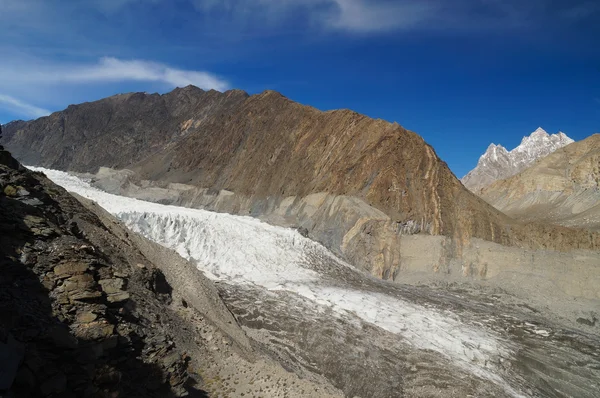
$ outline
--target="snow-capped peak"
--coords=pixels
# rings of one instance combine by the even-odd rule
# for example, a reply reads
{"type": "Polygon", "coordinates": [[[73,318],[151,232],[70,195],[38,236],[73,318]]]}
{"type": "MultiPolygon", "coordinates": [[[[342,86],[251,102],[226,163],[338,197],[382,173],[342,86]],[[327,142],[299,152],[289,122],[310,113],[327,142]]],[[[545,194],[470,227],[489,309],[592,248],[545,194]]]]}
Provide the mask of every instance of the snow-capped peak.
{"type": "Polygon", "coordinates": [[[507,178],[520,172],[531,165],[537,160],[550,154],[574,141],[562,132],[550,135],[541,126],[528,136],[523,137],[520,145],[510,151],[500,145],[490,144],[485,152],[480,158],[477,167],[465,176],[462,181],[467,187],[473,190],[477,190],[492,183],[497,180],[507,178]]]}
{"type": "Polygon", "coordinates": [[[565,133],[560,132],[556,134],[549,135],[545,130],[540,127],[529,136],[523,137],[520,145],[511,151],[509,153],[527,153],[529,158],[533,158],[532,161],[549,154],[562,147],[574,142],[574,141],[564,134],[565,133]]]}
{"type": "Polygon", "coordinates": [[[480,157],[479,162],[480,164],[485,163],[488,161],[497,161],[498,157],[502,157],[507,155],[508,151],[501,145],[497,145],[493,143],[488,146],[488,147],[485,153],[480,157]]]}

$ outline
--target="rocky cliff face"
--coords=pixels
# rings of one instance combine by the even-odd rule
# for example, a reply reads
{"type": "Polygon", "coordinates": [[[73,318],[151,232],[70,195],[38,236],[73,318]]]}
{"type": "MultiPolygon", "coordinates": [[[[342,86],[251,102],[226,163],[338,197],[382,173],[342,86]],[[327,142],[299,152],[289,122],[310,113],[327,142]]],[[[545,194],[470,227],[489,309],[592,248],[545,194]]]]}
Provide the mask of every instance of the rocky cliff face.
{"type": "Polygon", "coordinates": [[[600,230],[600,134],[595,134],[586,139],[563,148],[542,159],[531,167],[512,177],[492,184],[481,191],[481,197],[500,210],[514,217],[529,221],[540,221],[570,226],[600,230]]]}
{"type": "Polygon", "coordinates": [[[476,168],[474,169],[461,179],[462,183],[473,192],[478,192],[485,187],[498,180],[504,179],[514,175],[525,169],[533,164],[539,159],[565,146],[574,142],[574,141],[561,132],[550,135],[541,128],[539,128],[529,136],[523,138],[521,144],[514,149],[510,151],[500,145],[491,144],[486,151],[480,158],[476,168]]]}
{"type": "Polygon", "coordinates": [[[593,248],[600,246],[600,237],[569,231],[550,231],[565,238],[547,242],[548,229],[519,225],[464,188],[434,151],[422,138],[398,125],[369,118],[347,110],[325,112],[295,103],[272,90],[251,97],[241,91],[207,92],[188,86],[165,95],[128,94],[76,106],[29,123],[14,123],[7,126],[6,144],[24,162],[47,167],[83,172],[96,172],[99,166],[131,169],[133,174],[112,187],[122,194],[141,183],[151,193],[137,193],[150,200],[172,200],[176,203],[260,217],[276,224],[305,227],[311,236],[351,262],[381,277],[393,278],[401,267],[401,236],[418,233],[447,236],[450,241],[443,258],[461,258],[463,246],[473,237],[502,244],[560,249],[593,248]]]}
{"type": "Polygon", "coordinates": [[[87,235],[92,233],[97,239],[103,232],[101,223],[65,192],[39,175],[25,171],[6,151],[0,151],[0,355],[2,362],[0,381],[0,395],[11,397],[48,396],[177,396],[186,394],[188,377],[187,364],[189,357],[177,347],[170,332],[164,325],[155,322],[156,317],[165,312],[165,301],[170,300],[170,288],[161,272],[140,255],[136,258],[119,255],[119,249],[97,247],[87,235]],[[128,261],[139,261],[133,268],[128,261]]]}

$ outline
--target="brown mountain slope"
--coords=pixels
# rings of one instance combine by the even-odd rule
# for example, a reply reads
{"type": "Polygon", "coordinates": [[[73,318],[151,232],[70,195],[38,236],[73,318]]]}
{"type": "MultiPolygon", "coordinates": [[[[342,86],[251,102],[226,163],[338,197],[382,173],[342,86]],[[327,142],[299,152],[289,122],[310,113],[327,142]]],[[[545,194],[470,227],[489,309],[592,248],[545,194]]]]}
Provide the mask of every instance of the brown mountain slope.
{"type": "Polygon", "coordinates": [[[136,180],[148,179],[167,189],[157,197],[148,194],[143,198],[261,217],[282,225],[296,225],[308,228],[311,236],[355,264],[381,277],[392,277],[413,258],[427,257],[430,253],[405,254],[401,236],[421,232],[448,237],[426,262],[436,270],[447,268],[449,259],[461,257],[464,245],[474,238],[510,245],[567,250],[575,248],[594,249],[600,246],[600,236],[558,227],[523,225],[510,219],[465,189],[435,152],[420,136],[395,124],[369,118],[347,110],[324,112],[298,104],[271,90],[251,97],[241,91],[207,92],[188,86],[165,95],[127,94],[68,108],[64,111],[27,123],[20,122],[7,125],[4,143],[24,162],[59,169],[94,172],[101,166],[133,169],[137,174],[136,180]]]}
{"type": "Polygon", "coordinates": [[[571,144],[542,159],[521,173],[493,184],[482,191],[481,196],[489,203],[511,216],[528,221],[539,221],[571,226],[600,230],[600,134],[595,134],[582,141],[571,144]]]}
{"type": "Polygon", "coordinates": [[[207,92],[192,86],[182,89],[176,89],[167,95],[132,93],[117,95],[94,102],[68,106],[65,110],[30,122],[16,121],[4,126],[4,142],[14,155],[25,164],[40,164],[51,168],[84,171],[96,170],[99,166],[124,167],[158,149],[175,139],[182,130],[180,127],[191,115],[200,120],[207,114],[226,114],[231,107],[236,107],[247,98],[247,94],[240,91],[231,91],[225,94],[214,91],[207,92]]]}

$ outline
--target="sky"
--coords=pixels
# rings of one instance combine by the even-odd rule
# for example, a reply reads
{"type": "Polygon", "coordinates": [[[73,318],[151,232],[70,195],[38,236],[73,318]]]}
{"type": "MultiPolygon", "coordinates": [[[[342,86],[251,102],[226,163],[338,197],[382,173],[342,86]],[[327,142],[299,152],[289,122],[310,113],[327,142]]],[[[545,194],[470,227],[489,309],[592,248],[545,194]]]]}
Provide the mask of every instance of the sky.
{"type": "Polygon", "coordinates": [[[242,89],[253,94],[272,88],[293,100],[325,110],[348,108],[375,118],[394,121],[424,137],[459,178],[475,166],[479,157],[491,142],[513,149],[523,137],[541,126],[551,133],[562,131],[577,141],[600,130],[600,0],[147,0],[0,0],[0,124],[17,119],[29,120],[66,108],[69,104],[91,101],[122,92],[140,91],[164,93],[191,83],[204,89],[242,89]]]}

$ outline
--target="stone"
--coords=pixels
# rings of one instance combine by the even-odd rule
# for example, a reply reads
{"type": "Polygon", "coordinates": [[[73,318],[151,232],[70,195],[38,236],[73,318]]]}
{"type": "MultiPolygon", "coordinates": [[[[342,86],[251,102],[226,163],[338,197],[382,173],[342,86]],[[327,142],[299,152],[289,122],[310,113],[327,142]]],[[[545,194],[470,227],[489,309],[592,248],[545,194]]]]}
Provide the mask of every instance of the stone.
{"type": "Polygon", "coordinates": [[[94,313],[91,311],[84,311],[86,312],[81,312],[77,314],[77,322],[82,324],[89,323],[90,323],[96,320],[98,316],[94,313]]]}
{"type": "Polygon", "coordinates": [[[5,165],[12,169],[17,170],[18,170],[22,167],[21,166],[17,160],[13,158],[11,154],[7,151],[0,148],[0,164],[5,165]]]}
{"type": "Polygon", "coordinates": [[[169,368],[171,367],[181,359],[181,355],[180,354],[176,352],[172,352],[166,356],[162,359],[162,363],[165,368],[169,368]]]}
{"type": "Polygon", "coordinates": [[[115,271],[113,272],[114,276],[121,278],[125,278],[129,277],[129,273],[125,271],[115,271]]]}
{"type": "Polygon", "coordinates": [[[99,321],[95,321],[83,324],[75,324],[73,327],[73,331],[77,338],[88,341],[92,341],[106,339],[114,334],[114,325],[108,323],[105,321],[101,320],[99,321]]]}
{"type": "Polygon", "coordinates": [[[47,290],[51,290],[55,287],[56,283],[53,277],[49,275],[46,275],[42,280],[42,284],[47,290]]]}
{"type": "Polygon", "coordinates": [[[16,197],[17,195],[17,188],[11,185],[7,185],[4,189],[3,191],[6,196],[11,197],[16,197]]]}
{"type": "Polygon", "coordinates": [[[71,277],[65,281],[64,285],[66,291],[81,290],[89,290],[95,287],[95,281],[92,275],[88,274],[82,274],[76,275],[71,277]]]}
{"type": "Polygon", "coordinates": [[[40,206],[44,204],[42,201],[36,198],[30,198],[22,200],[22,203],[32,206],[40,206]]]}
{"type": "Polygon", "coordinates": [[[125,292],[121,292],[113,294],[107,296],[107,300],[112,303],[119,303],[128,300],[130,297],[129,293],[125,292]]]}
{"type": "Polygon", "coordinates": [[[69,296],[71,301],[83,301],[96,299],[102,297],[102,293],[98,291],[87,291],[79,292],[81,291],[77,291],[73,292],[69,292],[69,296]]]}
{"type": "Polygon", "coordinates": [[[47,225],[46,219],[28,214],[23,217],[23,222],[26,226],[30,228],[42,226],[47,225]]]}
{"type": "Polygon", "coordinates": [[[54,272],[57,278],[61,278],[62,279],[70,277],[74,275],[84,274],[89,268],[88,264],[76,262],[65,262],[67,263],[62,263],[58,265],[54,268],[54,272]]]}
{"type": "Polygon", "coordinates": [[[122,289],[124,284],[124,280],[119,278],[112,278],[114,279],[110,279],[100,280],[99,283],[101,285],[104,292],[109,295],[121,292],[122,289]]]}

